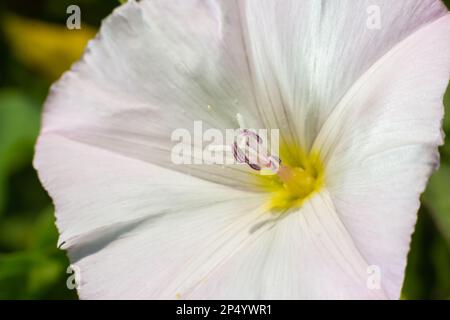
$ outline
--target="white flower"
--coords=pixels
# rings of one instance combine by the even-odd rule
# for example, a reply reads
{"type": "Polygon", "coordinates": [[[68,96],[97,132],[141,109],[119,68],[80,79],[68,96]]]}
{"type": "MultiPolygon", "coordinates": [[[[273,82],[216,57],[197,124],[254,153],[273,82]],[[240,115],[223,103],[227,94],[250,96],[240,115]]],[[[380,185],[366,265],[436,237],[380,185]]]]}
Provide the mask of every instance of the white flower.
{"type": "Polygon", "coordinates": [[[442,98],[450,76],[450,16],[440,0],[317,1],[276,0],[155,0],[138,2],[130,1],[116,10],[104,23],[97,39],[91,42],[83,59],[53,87],[45,107],[42,129],[36,148],[35,166],[43,183],[54,200],[61,245],[68,250],[72,262],[81,270],[80,298],[279,298],[399,298],[411,235],[415,224],[420,195],[432,170],[438,165],[438,146],[443,143],[440,124],[443,117],[442,98]],[[170,162],[171,132],[177,128],[191,128],[194,120],[201,120],[211,128],[237,128],[236,113],[254,128],[280,128],[282,160],[289,168],[304,167],[306,173],[294,183],[306,182],[306,194],[291,190],[275,177],[257,179],[248,166],[175,165],[170,162]],[[379,6],[380,28],[368,28],[369,7],[379,6]],[[374,269],[380,284],[371,283],[374,269]],[[276,185],[271,190],[263,189],[273,181],[276,185]]]}

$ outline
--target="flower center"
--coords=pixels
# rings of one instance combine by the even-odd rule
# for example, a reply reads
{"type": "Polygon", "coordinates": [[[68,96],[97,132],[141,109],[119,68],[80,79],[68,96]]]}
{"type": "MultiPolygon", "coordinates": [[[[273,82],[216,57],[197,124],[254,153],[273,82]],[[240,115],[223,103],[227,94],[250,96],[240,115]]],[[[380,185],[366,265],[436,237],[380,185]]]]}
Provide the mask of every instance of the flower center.
{"type": "Polygon", "coordinates": [[[263,183],[270,192],[270,198],[268,204],[269,209],[273,211],[285,211],[289,209],[300,207],[304,202],[322,187],[323,183],[323,167],[318,156],[311,154],[306,155],[298,159],[294,162],[281,165],[276,175],[266,179],[263,183]]]}
{"type": "Polygon", "coordinates": [[[280,151],[280,157],[272,154],[268,154],[261,138],[255,133],[249,130],[242,130],[233,146],[233,153],[236,160],[242,163],[246,163],[255,171],[259,173],[255,176],[262,188],[269,192],[268,208],[270,211],[283,212],[289,209],[300,207],[304,202],[307,199],[322,187],[323,183],[323,167],[318,154],[312,152],[307,153],[297,146],[281,146],[280,151]]]}

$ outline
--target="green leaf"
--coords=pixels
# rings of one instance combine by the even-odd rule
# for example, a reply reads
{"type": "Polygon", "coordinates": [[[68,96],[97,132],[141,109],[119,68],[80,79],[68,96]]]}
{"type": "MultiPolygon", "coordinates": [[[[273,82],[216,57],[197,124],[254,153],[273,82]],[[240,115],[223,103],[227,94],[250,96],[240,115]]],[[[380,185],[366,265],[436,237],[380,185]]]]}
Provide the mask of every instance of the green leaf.
{"type": "MultiPolygon", "coordinates": [[[[449,85],[445,94],[444,99],[445,114],[444,117],[443,127],[446,137],[446,139],[450,134],[450,85],[449,85]]],[[[441,157],[443,162],[450,162],[450,144],[447,139],[446,140],[444,145],[441,149],[441,157]]]]}
{"type": "Polygon", "coordinates": [[[34,226],[34,222],[29,215],[23,214],[11,214],[0,218],[0,244],[3,249],[9,251],[23,250],[27,248],[31,242],[31,237],[33,233],[34,226]]]}
{"type": "Polygon", "coordinates": [[[55,225],[55,221],[54,212],[53,208],[50,207],[45,210],[41,212],[35,222],[34,227],[32,238],[30,245],[30,249],[34,250],[43,251],[55,250],[58,238],[58,233],[55,225]]]}
{"type": "Polygon", "coordinates": [[[5,254],[0,254],[0,281],[13,276],[17,275],[21,275],[25,273],[29,270],[31,266],[39,260],[39,256],[37,255],[30,254],[26,252],[15,252],[17,253],[5,254]]]}
{"type": "Polygon", "coordinates": [[[437,227],[433,220],[429,211],[423,206],[419,212],[417,225],[412,240],[405,276],[405,280],[402,291],[402,299],[444,299],[450,297],[450,273],[447,271],[450,270],[450,259],[448,246],[441,233],[437,231],[437,227]]]}
{"type": "Polygon", "coordinates": [[[55,224],[55,220],[53,208],[49,207],[35,215],[21,212],[6,216],[1,218],[0,229],[0,245],[8,251],[23,250],[30,250],[50,252],[56,249],[58,234],[55,224]]]}
{"type": "Polygon", "coordinates": [[[28,282],[27,277],[29,272],[38,261],[40,259],[39,255],[34,255],[27,252],[14,252],[16,253],[4,254],[0,254],[0,299],[21,299],[25,298],[25,293],[24,288],[26,288],[28,282]]]}
{"type": "Polygon", "coordinates": [[[45,259],[47,260],[42,260],[35,264],[28,274],[27,292],[28,298],[39,298],[40,294],[46,291],[57,283],[61,279],[61,275],[63,275],[65,270],[64,265],[57,259],[45,259]]]}
{"type": "Polygon", "coordinates": [[[0,299],[20,299],[39,298],[39,295],[46,292],[53,286],[60,282],[64,285],[65,269],[65,265],[60,256],[49,256],[39,252],[22,251],[8,254],[0,255],[0,288],[4,289],[0,291],[0,299]]]}
{"type": "MultiPolygon", "coordinates": [[[[25,246],[19,251],[15,251],[5,254],[0,254],[0,290],[0,299],[36,299],[52,297],[59,298],[76,298],[76,290],[69,290],[66,286],[66,282],[68,275],[66,272],[69,262],[65,252],[56,247],[58,235],[55,224],[55,220],[52,207],[49,207],[42,211],[33,219],[29,219],[28,224],[20,223],[18,228],[24,229],[27,237],[25,246]]],[[[12,219],[7,225],[10,227],[18,223],[18,219],[12,219]]]]}
{"type": "Polygon", "coordinates": [[[423,204],[428,210],[433,218],[438,229],[446,240],[450,247],[450,198],[449,194],[450,186],[450,165],[443,161],[440,168],[431,178],[428,186],[423,198],[423,204]]]}
{"type": "Polygon", "coordinates": [[[444,129],[446,132],[450,132],[450,113],[449,115],[450,107],[450,83],[449,85],[444,96],[445,115],[444,120],[444,129]]]}
{"type": "Polygon", "coordinates": [[[0,92],[0,183],[0,214],[2,213],[5,201],[5,192],[7,191],[5,185],[7,178],[16,170],[22,167],[30,162],[33,152],[33,146],[39,130],[40,115],[39,114],[39,107],[27,98],[26,94],[18,90],[12,89],[2,89],[0,92]]]}

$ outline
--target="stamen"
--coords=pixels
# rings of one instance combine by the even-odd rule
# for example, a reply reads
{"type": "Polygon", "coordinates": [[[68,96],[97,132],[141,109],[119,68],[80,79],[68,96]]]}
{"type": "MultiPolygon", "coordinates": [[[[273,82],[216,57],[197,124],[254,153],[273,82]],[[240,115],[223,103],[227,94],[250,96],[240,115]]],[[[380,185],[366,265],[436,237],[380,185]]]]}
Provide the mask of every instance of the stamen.
{"type": "Polygon", "coordinates": [[[247,163],[254,171],[259,171],[261,175],[276,175],[279,180],[282,184],[283,190],[276,194],[272,206],[274,208],[279,208],[288,207],[294,203],[299,203],[315,190],[319,183],[317,172],[305,165],[305,167],[285,165],[281,163],[281,159],[277,156],[268,154],[267,150],[260,136],[253,131],[248,129],[243,129],[238,135],[232,147],[234,157],[238,163],[247,163]]]}
{"type": "Polygon", "coordinates": [[[245,129],[246,128],[246,124],[244,119],[242,115],[239,113],[236,114],[237,121],[239,125],[239,126],[241,129],[245,129]]]}
{"type": "Polygon", "coordinates": [[[293,149],[297,148],[298,154],[304,154],[300,159],[294,160],[287,155],[283,165],[279,156],[267,152],[267,145],[263,140],[256,132],[246,128],[242,115],[238,114],[236,115],[240,128],[233,144],[230,146],[235,160],[239,163],[245,163],[252,169],[259,172],[260,176],[271,175],[274,177],[261,177],[263,182],[271,193],[271,197],[267,207],[272,211],[279,211],[283,212],[288,209],[301,206],[303,202],[323,185],[323,167],[319,157],[315,152],[305,153],[294,145],[293,149]]]}
{"type": "Polygon", "coordinates": [[[235,160],[239,163],[247,163],[253,170],[260,171],[264,169],[269,170],[270,174],[276,174],[280,166],[281,160],[276,155],[269,155],[261,137],[252,130],[243,129],[238,135],[233,145],[233,153],[235,160]]]}

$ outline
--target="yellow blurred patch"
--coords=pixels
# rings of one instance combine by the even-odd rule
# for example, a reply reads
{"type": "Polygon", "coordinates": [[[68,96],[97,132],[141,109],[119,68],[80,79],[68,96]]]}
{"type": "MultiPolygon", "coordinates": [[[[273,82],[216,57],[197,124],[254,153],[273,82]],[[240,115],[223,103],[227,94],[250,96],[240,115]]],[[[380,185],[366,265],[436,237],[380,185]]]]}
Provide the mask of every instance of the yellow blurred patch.
{"type": "Polygon", "coordinates": [[[8,15],[4,21],[4,29],[14,55],[26,66],[43,74],[51,80],[57,79],[65,71],[69,69],[73,62],[80,58],[88,41],[95,36],[96,30],[84,24],[80,30],[68,30],[65,25],[54,24],[11,15],[8,15]]]}
{"type": "Polygon", "coordinates": [[[305,201],[321,190],[324,184],[325,168],[322,162],[319,152],[315,151],[308,153],[298,146],[292,145],[289,146],[281,144],[280,149],[280,156],[282,160],[281,164],[284,168],[280,167],[277,175],[264,176],[256,173],[254,176],[258,180],[258,184],[265,190],[269,192],[269,200],[267,204],[268,211],[275,212],[285,212],[290,209],[295,209],[301,207],[305,201]],[[283,174],[282,170],[289,173],[288,175],[283,174]]]}

